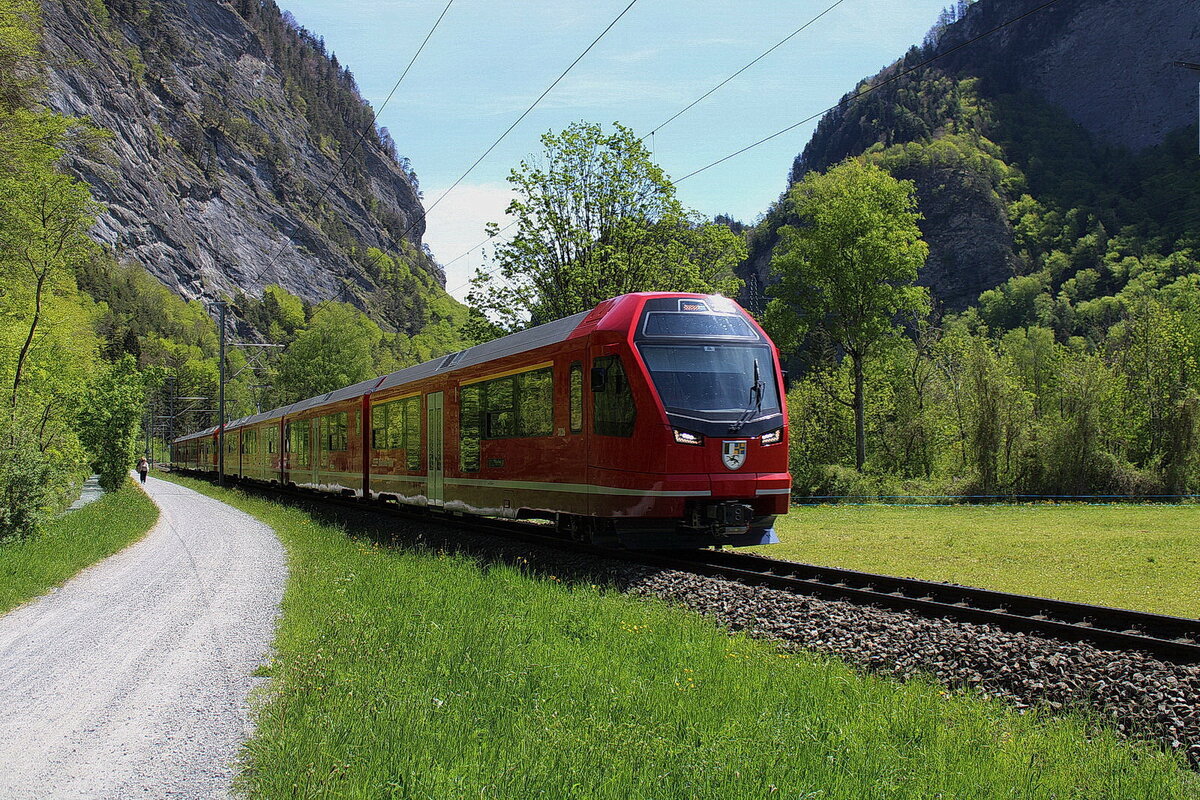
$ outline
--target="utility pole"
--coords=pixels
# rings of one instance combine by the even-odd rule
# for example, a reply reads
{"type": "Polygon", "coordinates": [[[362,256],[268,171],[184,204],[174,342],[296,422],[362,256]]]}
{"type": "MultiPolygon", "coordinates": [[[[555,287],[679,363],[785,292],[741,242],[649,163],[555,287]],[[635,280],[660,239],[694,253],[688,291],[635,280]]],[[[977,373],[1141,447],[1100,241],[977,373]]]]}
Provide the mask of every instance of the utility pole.
{"type": "Polygon", "coordinates": [[[219,383],[218,416],[218,485],[223,487],[225,483],[225,432],[224,428],[226,419],[225,407],[226,341],[226,305],[224,301],[219,301],[219,383]]]}
{"type": "Polygon", "coordinates": [[[169,388],[168,399],[168,416],[167,420],[165,440],[168,456],[168,461],[171,461],[172,449],[174,438],[175,406],[175,400],[177,389],[176,378],[174,374],[167,377],[167,383],[169,388]]]}

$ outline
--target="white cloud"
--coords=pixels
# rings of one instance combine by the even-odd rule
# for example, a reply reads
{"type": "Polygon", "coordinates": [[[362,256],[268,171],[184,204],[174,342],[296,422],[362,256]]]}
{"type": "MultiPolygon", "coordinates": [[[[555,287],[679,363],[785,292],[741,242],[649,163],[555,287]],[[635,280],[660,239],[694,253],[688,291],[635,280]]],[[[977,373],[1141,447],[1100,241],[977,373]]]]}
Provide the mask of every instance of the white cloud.
{"type": "Polygon", "coordinates": [[[607,56],[608,60],[616,63],[629,64],[646,61],[657,57],[663,52],[663,48],[659,47],[647,47],[645,48],[624,51],[607,56]]]}
{"type": "MultiPolygon", "coordinates": [[[[456,298],[464,300],[470,288],[467,282],[481,264],[490,265],[491,244],[464,253],[486,240],[485,225],[490,222],[498,222],[502,228],[512,220],[504,212],[514,195],[506,184],[498,183],[460,184],[427,215],[425,239],[438,262],[446,267],[447,279],[446,288],[456,298]]],[[[423,187],[426,205],[432,204],[446,189],[438,187],[423,187]]]]}

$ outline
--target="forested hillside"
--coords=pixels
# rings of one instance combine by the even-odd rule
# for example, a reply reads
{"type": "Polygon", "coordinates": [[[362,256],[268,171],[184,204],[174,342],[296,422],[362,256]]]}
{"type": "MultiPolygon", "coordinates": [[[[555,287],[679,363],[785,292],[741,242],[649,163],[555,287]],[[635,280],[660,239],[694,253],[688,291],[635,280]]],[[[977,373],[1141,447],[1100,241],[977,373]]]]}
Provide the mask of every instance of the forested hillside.
{"type": "Polygon", "coordinates": [[[66,0],[43,3],[45,51],[50,53],[47,102],[58,113],[86,118],[109,133],[94,149],[67,153],[63,167],[87,183],[102,205],[92,235],[122,258],[135,260],[184,298],[211,301],[239,290],[255,297],[273,283],[312,303],[337,296],[362,308],[382,327],[410,335],[462,311],[443,292],[444,277],[421,243],[424,221],[416,175],[386,130],[377,130],[352,76],[316,35],[299,26],[273,2],[191,3],[180,0],[66,0]]]}
{"type": "MultiPolygon", "coordinates": [[[[1067,251],[1101,225],[1107,238],[1132,235],[1162,256],[1188,246],[1195,238],[1181,240],[1200,211],[1200,199],[1193,190],[1200,162],[1195,151],[1195,74],[1172,64],[1197,55],[1195,8],[1185,0],[1158,0],[1141,4],[1062,0],[1002,31],[956,50],[958,45],[1040,4],[1027,0],[964,1],[944,13],[923,44],[852,89],[841,106],[825,116],[789,173],[789,186],[811,170],[823,171],[846,157],[872,152],[889,161],[895,173],[915,182],[931,257],[919,280],[950,310],[960,310],[974,302],[982,291],[1036,270],[1018,222],[1030,209],[1012,205],[1028,194],[1050,218],[1059,249],[1067,251]],[[1113,30],[1121,30],[1121,57],[1113,57],[1113,30]],[[908,71],[943,52],[950,53],[926,67],[908,71]]],[[[787,220],[776,205],[751,238],[751,255],[741,271],[755,293],[765,286],[776,229],[787,220]]]]}
{"type": "MultiPolygon", "coordinates": [[[[1164,47],[1195,43],[1194,31],[1170,28],[1186,3],[1156,0],[1152,9],[1110,3],[1061,2],[1015,29],[922,67],[916,66],[1033,4],[984,0],[947,10],[924,44],[858,86],[841,107],[827,115],[792,167],[789,184],[855,157],[912,184],[930,254],[916,282],[929,288],[933,313],[903,320],[905,331],[871,361],[868,458],[864,474],[838,472],[838,465],[852,464],[853,436],[844,403],[849,378],[839,352],[815,333],[790,356],[804,377],[794,397],[795,467],[801,485],[814,494],[928,492],[1180,494],[1196,490],[1200,340],[1200,161],[1196,148],[1194,85],[1174,76],[1164,47]],[[1178,100],[1180,112],[1135,116],[1113,98],[1111,87],[1093,88],[1092,105],[1106,105],[1105,115],[1076,97],[1065,100],[1060,85],[1078,86],[1078,71],[1092,69],[1096,40],[1123,23],[1128,39],[1158,42],[1153,54],[1130,52],[1122,69],[1178,100]],[[1078,46],[1074,61],[1060,56],[1066,39],[1078,46]]],[[[802,224],[785,196],[751,235],[751,255],[743,274],[770,294],[772,256],[778,257],[781,227],[802,224]]]]}
{"type": "MultiPolygon", "coordinates": [[[[375,235],[380,244],[402,243],[396,250],[347,244],[343,252],[370,266],[358,286],[380,284],[369,305],[375,320],[351,303],[319,301],[315,283],[302,298],[263,275],[260,291],[243,291],[236,285],[203,284],[202,299],[183,299],[131,257],[146,250],[113,248],[104,238],[120,220],[138,220],[139,207],[126,203],[128,192],[147,192],[143,200],[185,207],[193,198],[184,191],[182,169],[206,165],[212,202],[246,177],[228,173],[240,156],[223,125],[232,125],[270,152],[274,146],[256,126],[237,127],[223,105],[216,129],[182,111],[170,124],[201,126],[196,138],[155,130],[162,147],[147,151],[148,163],[123,171],[142,155],[127,151],[130,132],[141,131],[136,116],[79,117],[56,112],[54,98],[63,65],[35,0],[0,3],[0,374],[5,410],[0,422],[0,539],[27,534],[71,499],[87,472],[97,470],[106,489],[119,485],[144,444],[145,427],[178,434],[212,424],[218,388],[218,335],[211,304],[227,301],[231,328],[240,338],[285,345],[256,370],[247,369],[247,351],[233,347],[228,356],[227,414],[234,417],[330,390],[461,348],[465,310],[442,291],[440,275],[409,240],[375,235]],[[170,188],[142,172],[161,168],[170,188]],[[105,120],[121,126],[116,132],[101,125],[105,120]]],[[[348,75],[320,51],[319,41],[290,27],[277,15],[260,23],[283,37],[269,46],[289,52],[283,60],[297,83],[291,102],[310,94],[306,105],[315,138],[331,149],[350,147],[354,132],[370,121],[348,75]],[[328,92],[333,78],[342,89],[328,92]]],[[[142,49],[119,56],[135,65],[142,54],[165,70],[169,53],[192,52],[162,24],[162,4],[141,6],[117,1],[75,7],[91,33],[112,44],[117,36],[146,28],[154,32],[142,49]]],[[[350,199],[370,201],[378,187],[369,161],[351,165],[333,193],[342,199],[319,207],[325,226],[350,199]]],[[[312,184],[283,166],[298,162],[284,153],[278,168],[311,192],[312,184]]],[[[148,67],[127,92],[145,92],[148,67]]],[[[211,241],[235,234],[214,222],[211,241]]],[[[394,163],[386,135],[374,141],[394,163]]],[[[381,200],[371,213],[386,222],[387,209],[381,200]]],[[[117,109],[125,98],[118,83],[111,92],[117,109]]],[[[138,222],[153,231],[164,216],[138,222]]],[[[241,208],[242,220],[254,225],[253,213],[241,208]]],[[[313,201],[300,196],[286,201],[300,205],[313,201]]]]}

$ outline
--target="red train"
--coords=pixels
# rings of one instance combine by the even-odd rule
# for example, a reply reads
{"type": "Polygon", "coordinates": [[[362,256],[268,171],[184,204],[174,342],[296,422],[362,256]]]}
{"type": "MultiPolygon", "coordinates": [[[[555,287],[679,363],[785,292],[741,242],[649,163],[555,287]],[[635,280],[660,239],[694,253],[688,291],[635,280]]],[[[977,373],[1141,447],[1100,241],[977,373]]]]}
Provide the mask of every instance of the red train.
{"type": "MultiPolygon", "coordinates": [[[[225,431],[225,471],[235,479],[296,486],[432,509],[444,513],[552,520],[564,535],[602,543],[651,548],[776,543],[773,522],[789,507],[788,432],[777,349],[756,322],[735,303],[720,296],[639,292],[604,301],[594,309],[288,406],[230,422],[225,431]]],[[[184,470],[216,471],[218,430],[211,428],[174,441],[171,462],[184,470]]]]}

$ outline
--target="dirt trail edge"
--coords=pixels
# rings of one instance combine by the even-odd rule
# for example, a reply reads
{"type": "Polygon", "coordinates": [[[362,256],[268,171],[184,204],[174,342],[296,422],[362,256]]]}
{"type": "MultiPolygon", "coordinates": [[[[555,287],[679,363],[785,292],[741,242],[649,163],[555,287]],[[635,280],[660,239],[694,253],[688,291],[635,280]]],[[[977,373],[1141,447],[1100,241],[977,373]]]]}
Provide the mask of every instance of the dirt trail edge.
{"type": "Polygon", "coordinates": [[[161,509],[160,520],[143,540],[81,573],[57,591],[0,617],[0,798],[212,798],[229,796],[238,748],[251,732],[247,694],[264,680],[251,675],[269,653],[286,575],[285,553],[270,528],[250,516],[186,488],[151,478],[145,488],[161,509]]]}

